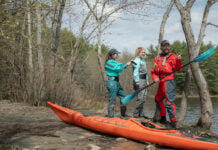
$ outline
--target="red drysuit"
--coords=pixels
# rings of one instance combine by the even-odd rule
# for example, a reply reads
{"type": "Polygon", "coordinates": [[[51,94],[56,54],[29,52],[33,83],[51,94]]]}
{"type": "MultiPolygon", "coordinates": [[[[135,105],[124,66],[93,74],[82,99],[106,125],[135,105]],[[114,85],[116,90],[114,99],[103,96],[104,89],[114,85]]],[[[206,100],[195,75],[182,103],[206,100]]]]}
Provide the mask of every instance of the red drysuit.
{"type": "MultiPolygon", "coordinates": [[[[176,107],[174,103],[176,97],[175,92],[176,84],[175,75],[173,74],[167,76],[159,82],[158,90],[155,97],[157,104],[159,110],[160,108],[160,115],[163,116],[161,117],[166,116],[166,110],[167,109],[171,122],[175,122],[176,120],[176,107]],[[163,100],[165,99],[166,101],[166,108],[163,100]]],[[[155,60],[154,61],[151,73],[152,79],[155,80],[156,78],[160,78],[159,79],[168,73],[172,72],[178,68],[182,66],[182,61],[181,59],[177,59],[177,55],[176,55],[173,53],[169,52],[168,55],[164,56],[156,56],[155,60]]],[[[179,71],[183,70],[182,69],[182,68],[178,70],[179,71]]]]}

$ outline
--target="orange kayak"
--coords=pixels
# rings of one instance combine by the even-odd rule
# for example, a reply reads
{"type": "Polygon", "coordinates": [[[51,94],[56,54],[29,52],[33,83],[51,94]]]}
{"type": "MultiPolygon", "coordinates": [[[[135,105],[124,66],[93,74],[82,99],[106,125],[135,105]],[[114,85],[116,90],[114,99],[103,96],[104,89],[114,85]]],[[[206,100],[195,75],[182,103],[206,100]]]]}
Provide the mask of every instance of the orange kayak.
{"type": "Polygon", "coordinates": [[[82,127],[97,131],[108,134],[124,137],[140,141],[148,142],[165,146],[182,149],[201,150],[218,150],[218,144],[216,143],[205,141],[205,138],[194,136],[187,135],[183,134],[176,130],[170,129],[166,129],[157,125],[153,123],[142,119],[130,118],[129,120],[125,120],[118,118],[110,118],[98,116],[85,116],[81,113],[70,109],[59,106],[48,101],[47,103],[60,119],[66,122],[82,127]]]}

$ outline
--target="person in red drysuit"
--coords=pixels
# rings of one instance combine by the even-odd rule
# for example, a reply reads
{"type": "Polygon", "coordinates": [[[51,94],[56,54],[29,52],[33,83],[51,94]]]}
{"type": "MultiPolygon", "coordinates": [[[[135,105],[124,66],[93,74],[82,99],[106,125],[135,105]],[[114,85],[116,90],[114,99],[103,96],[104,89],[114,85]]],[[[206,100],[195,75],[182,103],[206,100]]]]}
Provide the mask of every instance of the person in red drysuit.
{"type": "MultiPolygon", "coordinates": [[[[152,69],[151,74],[153,81],[159,83],[158,90],[156,94],[155,99],[157,106],[157,107],[160,111],[160,114],[161,118],[160,123],[165,124],[167,123],[166,118],[166,110],[167,110],[171,123],[170,121],[170,126],[173,128],[177,127],[176,126],[176,106],[174,102],[175,102],[176,94],[175,92],[176,84],[175,74],[171,74],[160,80],[160,78],[169,73],[174,71],[180,67],[182,67],[182,62],[181,55],[176,55],[168,50],[170,50],[170,45],[169,41],[165,40],[164,39],[161,43],[161,48],[160,48],[162,52],[157,56],[155,58],[152,69]],[[166,102],[164,104],[164,98],[166,102]]],[[[182,69],[182,68],[178,70],[179,71],[183,70],[182,69]]]]}

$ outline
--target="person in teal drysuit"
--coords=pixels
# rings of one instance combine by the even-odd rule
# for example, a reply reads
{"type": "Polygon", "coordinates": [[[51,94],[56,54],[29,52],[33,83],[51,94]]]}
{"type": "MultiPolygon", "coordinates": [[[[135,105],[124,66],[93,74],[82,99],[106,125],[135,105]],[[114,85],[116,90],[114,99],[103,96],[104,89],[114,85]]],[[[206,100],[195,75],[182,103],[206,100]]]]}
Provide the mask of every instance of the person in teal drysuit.
{"type": "MultiPolygon", "coordinates": [[[[144,58],[146,54],[145,49],[141,47],[138,47],[136,50],[136,57],[133,61],[132,63],[133,71],[134,80],[133,83],[134,89],[137,90],[142,88],[149,84],[148,80],[147,69],[146,63],[144,59],[144,58]]],[[[146,98],[147,93],[147,89],[143,89],[145,90],[140,91],[137,96],[135,108],[133,113],[133,117],[137,117],[135,118],[142,117],[147,118],[144,114],[144,113],[143,109],[146,98]]]]}
{"type": "Polygon", "coordinates": [[[117,95],[120,99],[120,105],[121,105],[120,109],[121,113],[121,117],[122,119],[126,119],[126,105],[121,102],[122,98],[126,97],[125,96],[125,92],[121,86],[119,82],[119,80],[120,72],[124,71],[131,63],[130,61],[126,63],[120,63],[115,60],[118,56],[119,52],[115,49],[111,49],[108,53],[105,63],[105,67],[108,78],[106,85],[109,93],[108,113],[108,117],[109,117],[113,118],[114,116],[115,110],[114,110],[116,102],[116,97],[117,95]]]}

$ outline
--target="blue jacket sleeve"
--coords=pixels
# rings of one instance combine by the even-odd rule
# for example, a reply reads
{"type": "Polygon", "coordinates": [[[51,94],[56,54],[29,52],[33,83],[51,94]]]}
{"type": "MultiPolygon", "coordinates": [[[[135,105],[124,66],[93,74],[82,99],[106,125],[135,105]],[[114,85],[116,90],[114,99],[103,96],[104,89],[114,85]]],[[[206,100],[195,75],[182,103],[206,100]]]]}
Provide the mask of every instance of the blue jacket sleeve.
{"type": "Polygon", "coordinates": [[[140,59],[139,58],[135,58],[135,61],[134,59],[135,64],[133,63],[132,62],[133,70],[133,74],[134,80],[135,82],[139,82],[139,73],[140,63],[140,59]]]}
{"type": "Polygon", "coordinates": [[[120,63],[114,60],[108,60],[105,65],[105,68],[108,69],[112,70],[116,72],[121,72],[125,70],[127,66],[127,64],[125,63],[120,63]]]}

